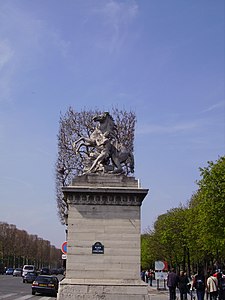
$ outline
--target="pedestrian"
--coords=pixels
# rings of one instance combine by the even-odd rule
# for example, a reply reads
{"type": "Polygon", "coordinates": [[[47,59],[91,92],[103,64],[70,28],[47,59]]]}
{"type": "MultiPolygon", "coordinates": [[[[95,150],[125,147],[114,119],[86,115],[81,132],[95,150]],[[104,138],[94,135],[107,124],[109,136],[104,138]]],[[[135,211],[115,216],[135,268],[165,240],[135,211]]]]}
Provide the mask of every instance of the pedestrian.
{"type": "Polygon", "coordinates": [[[203,269],[199,269],[198,273],[195,275],[193,283],[193,287],[196,289],[197,299],[200,300],[204,300],[206,284],[206,279],[204,275],[203,269]]]}
{"type": "Polygon", "coordinates": [[[214,275],[213,277],[213,272],[211,272],[210,275],[207,280],[207,290],[210,296],[210,300],[215,300],[217,299],[218,291],[218,280],[214,275]]]}
{"type": "Polygon", "coordinates": [[[167,280],[167,285],[169,289],[169,300],[176,300],[176,289],[178,285],[178,276],[176,274],[174,269],[172,268],[168,275],[167,280]]]}
{"type": "Polygon", "coordinates": [[[146,270],[145,275],[145,281],[148,285],[149,274],[149,270],[146,270]]]}
{"type": "Polygon", "coordinates": [[[178,279],[178,286],[180,293],[180,300],[187,300],[188,287],[189,281],[189,280],[187,276],[184,272],[185,271],[181,271],[179,276],[178,279]]]}
{"type": "Polygon", "coordinates": [[[145,283],[145,272],[146,271],[142,270],[140,276],[141,274],[141,278],[145,283]]]}
{"type": "Polygon", "coordinates": [[[154,272],[151,268],[149,271],[148,277],[150,286],[152,286],[152,284],[154,276],[154,272]]]}
{"type": "Polygon", "coordinates": [[[196,300],[195,294],[196,296],[196,291],[194,287],[194,282],[195,276],[196,275],[192,274],[190,280],[188,287],[189,287],[189,292],[191,299],[192,300],[196,300]]]}
{"type": "Polygon", "coordinates": [[[225,274],[224,274],[225,272],[221,273],[221,276],[218,280],[219,296],[219,300],[225,300],[225,274]]]}

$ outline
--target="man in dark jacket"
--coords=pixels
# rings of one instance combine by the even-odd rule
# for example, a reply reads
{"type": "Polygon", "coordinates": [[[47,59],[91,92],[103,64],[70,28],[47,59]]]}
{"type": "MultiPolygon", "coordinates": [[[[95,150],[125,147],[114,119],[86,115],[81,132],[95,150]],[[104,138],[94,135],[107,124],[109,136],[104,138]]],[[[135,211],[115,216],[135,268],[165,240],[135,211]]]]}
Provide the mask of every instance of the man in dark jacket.
{"type": "Polygon", "coordinates": [[[195,275],[193,283],[193,287],[196,289],[197,299],[200,300],[204,300],[206,284],[206,278],[205,278],[203,269],[199,269],[198,273],[196,274],[198,275],[195,275]]]}
{"type": "Polygon", "coordinates": [[[169,300],[175,300],[176,298],[176,290],[178,283],[178,277],[174,271],[174,269],[171,269],[171,270],[168,275],[167,280],[167,285],[169,289],[169,294],[170,296],[169,300]]]}
{"type": "Polygon", "coordinates": [[[186,274],[186,273],[183,272],[185,271],[180,271],[180,276],[178,276],[178,286],[180,293],[180,300],[187,300],[188,286],[189,280],[186,274]]]}

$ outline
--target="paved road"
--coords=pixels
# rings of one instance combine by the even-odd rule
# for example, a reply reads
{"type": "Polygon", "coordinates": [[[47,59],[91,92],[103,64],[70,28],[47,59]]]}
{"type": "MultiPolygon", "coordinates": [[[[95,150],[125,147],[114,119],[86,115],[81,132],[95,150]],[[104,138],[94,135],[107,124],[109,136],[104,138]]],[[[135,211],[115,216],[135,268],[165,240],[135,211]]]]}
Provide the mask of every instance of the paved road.
{"type": "Polygon", "coordinates": [[[34,297],[31,293],[31,284],[27,283],[23,283],[22,278],[23,277],[14,277],[10,275],[0,275],[0,300],[31,300],[29,299],[36,300],[52,300],[56,299],[55,297],[45,296],[36,294],[34,297]]]}
{"type": "MultiPolygon", "coordinates": [[[[0,275],[0,300],[52,300],[57,299],[54,297],[46,296],[35,294],[37,295],[32,295],[31,292],[31,284],[23,283],[22,278],[23,277],[15,277],[8,275],[0,275]]],[[[156,286],[156,282],[154,281],[153,280],[153,285],[152,287],[148,287],[150,298],[150,300],[169,300],[168,290],[158,290],[156,286]]],[[[179,296],[179,292],[177,290],[177,296],[179,296]]],[[[190,300],[191,299],[189,295],[188,296],[188,300],[190,300]]],[[[60,276],[59,279],[61,279],[60,276]]]]}

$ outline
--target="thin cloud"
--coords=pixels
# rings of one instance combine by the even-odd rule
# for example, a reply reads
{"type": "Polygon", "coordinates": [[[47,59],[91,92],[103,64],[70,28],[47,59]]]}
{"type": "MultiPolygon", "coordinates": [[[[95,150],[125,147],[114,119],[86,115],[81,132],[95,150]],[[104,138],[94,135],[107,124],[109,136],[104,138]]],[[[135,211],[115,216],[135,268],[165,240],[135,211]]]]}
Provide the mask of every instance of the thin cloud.
{"type": "Polygon", "coordinates": [[[156,134],[154,133],[161,134],[174,134],[182,132],[188,132],[192,131],[198,127],[198,126],[197,122],[193,121],[194,122],[181,123],[169,125],[157,125],[151,124],[142,126],[137,129],[137,134],[156,134]]]}
{"type": "Polygon", "coordinates": [[[96,43],[96,47],[104,48],[108,49],[110,53],[116,52],[120,49],[124,42],[129,24],[135,19],[138,14],[139,8],[135,1],[130,2],[126,3],[119,3],[116,1],[111,0],[103,6],[99,8],[95,8],[93,11],[94,14],[98,15],[98,17],[103,19],[104,30],[106,30],[106,34],[103,39],[99,39],[96,43]]]}
{"type": "Polygon", "coordinates": [[[4,101],[5,99],[9,99],[10,93],[10,85],[14,72],[14,63],[13,65],[14,52],[11,46],[9,41],[6,39],[1,39],[0,42],[0,92],[0,102],[4,101]]]}
{"type": "Polygon", "coordinates": [[[223,101],[221,101],[217,103],[210,106],[201,112],[203,112],[204,113],[219,109],[225,107],[225,102],[223,101]]]}
{"type": "Polygon", "coordinates": [[[0,185],[4,186],[10,184],[11,184],[12,187],[14,184],[18,184],[22,187],[29,188],[27,189],[32,189],[33,187],[34,186],[27,181],[19,179],[18,178],[5,176],[6,177],[2,177],[0,181],[0,185]]]}
{"type": "Polygon", "coordinates": [[[2,71],[3,68],[9,63],[12,58],[14,53],[7,40],[0,40],[0,70],[2,71]]]}
{"type": "Polygon", "coordinates": [[[66,57],[69,50],[70,43],[61,38],[60,34],[53,29],[50,29],[46,21],[37,18],[27,10],[17,7],[14,2],[8,2],[4,4],[0,3],[0,69],[1,72],[0,77],[0,101],[11,101],[14,84],[18,82],[17,77],[20,79],[20,71],[26,72],[40,66],[40,58],[42,63],[43,59],[50,51],[54,51],[58,55],[64,58],[66,57]]]}

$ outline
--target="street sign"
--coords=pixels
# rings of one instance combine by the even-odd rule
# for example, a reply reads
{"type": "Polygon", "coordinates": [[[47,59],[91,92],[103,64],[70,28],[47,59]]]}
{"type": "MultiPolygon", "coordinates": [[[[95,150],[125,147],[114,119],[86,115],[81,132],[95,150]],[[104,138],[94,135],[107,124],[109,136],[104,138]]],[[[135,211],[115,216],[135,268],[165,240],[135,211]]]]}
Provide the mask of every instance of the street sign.
{"type": "Polygon", "coordinates": [[[67,259],[67,255],[66,254],[62,254],[62,259],[65,260],[67,259]]]}
{"type": "Polygon", "coordinates": [[[92,254],[104,254],[104,244],[103,246],[100,242],[96,242],[93,246],[92,244],[92,254]]]}
{"type": "Polygon", "coordinates": [[[62,253],[63,251],[63,254],[67,254],[67,241],[66,241],[62,244],[61,249],[62,253]]]}
{"type": "Polygon", "coordinates": [[[162,271],[168,270],[168,265],[166,261],[155,261],[155,271],[161,271],[164,270],[162,271]]]}

